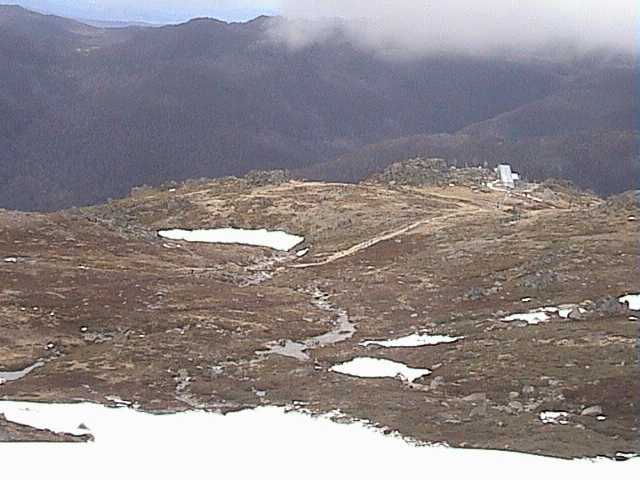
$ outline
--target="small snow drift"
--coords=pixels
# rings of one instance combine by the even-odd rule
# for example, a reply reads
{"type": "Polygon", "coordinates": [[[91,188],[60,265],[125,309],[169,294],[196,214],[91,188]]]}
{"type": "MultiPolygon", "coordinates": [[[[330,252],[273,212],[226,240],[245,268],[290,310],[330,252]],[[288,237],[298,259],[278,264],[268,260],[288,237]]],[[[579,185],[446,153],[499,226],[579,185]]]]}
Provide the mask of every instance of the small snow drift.
{"type": "Polygon", "coordinates": [[[530,325],[536,325],[545,322],[549,319],[549,315],[544,311],[533,311],[526,313],[520,313],[511,315],[504,318],[501,321],[505,322],[524,321],[530,325]]]}
{"type": "Polygon", "coordinates": [[[566,412],[562,411],[544,411],[539,414],[539,417],[543,424],[548,424],[565,425],[569,423],[568,421],[570,414],[566,412]]]}
{"type": "Polygon", "coordinates": [[[629,309],[632,310],[636,311],[640,311],[640,294],[630,294],[619,298],[620,303],[627,304],[629,309]]]}
{"type": "Polygon", "coordinates": [[[524,313],[519,313],[513,314],[501,319],[501,321],[506,322],[523,321],[531,325],[537,325],[548,321],[551,317],[551,315],[556,315],[563,319],[569,319],[573,311],[576,310],[583,314],[587,311],[573,304],[564,304],[566,305],[554,306],[548,306],[540,308],[524,313]]]}
{"type": "Polygon", "coordinates": [[[557,307],[545,307],[540,310],[544,312],[556,314],[564,319],[568,319],[572,313],[572,312],[577,311],[581,314],[587,313],[585,309],[574,304],[564,304],[557,307]]]}
{"type": "Polygon", "coordinates": [[[399,378],[412,382],[421,377],[431,374],[431,371],[427,369],[417,369],[409,367],[404,364],[384,359],[365,357],[359,357],[350,361],[331,367],[330,371],[347,375],[365,378],[399,378]]]}
{"type": "Polygon", "coordinates": [[[264,247],[287,252],[304,241],[304,237],[289,234],[282,231],[269,231],[265,229],[257,230],[249,230],[230,228],[221,228],[223,229],[184,230],[178,229],[158,231],[158,235],[163,238],[176,241],[183,241],[201,243],[235,244],[264,247]]]}
{"type": "Polygon", "coordinates": [[[378,340],[365,341],[360,343],[361,346],[365,346],[376,345],[388,348],[419,347],[453,343],[463,339],[465,337],[454,337],[439,335],[417,334],[407,336],[396,339],[380,341],[378,340]]]}

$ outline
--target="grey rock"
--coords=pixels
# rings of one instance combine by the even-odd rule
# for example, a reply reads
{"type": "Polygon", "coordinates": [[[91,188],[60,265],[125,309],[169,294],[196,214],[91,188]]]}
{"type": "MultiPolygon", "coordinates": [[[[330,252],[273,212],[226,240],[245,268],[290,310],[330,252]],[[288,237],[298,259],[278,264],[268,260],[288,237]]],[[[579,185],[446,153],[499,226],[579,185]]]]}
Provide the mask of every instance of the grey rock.
{"type": "Polygon", "coordinates": [[[382,173],[372,175],[368,180],[377,183],[385,183],[393,186],[398,185],[434,185],[445,186],[450,184],[463,185],[469,185],[477,188],[495,177],[490,169],[476,167],[468,168],[451,168],[446,160],[434,158],[415,158],[392,164],[382,173]]]}
{"type": "Polygon", "coordinates": [[[487,396],[486,393],[482,392],[477,392],[479,393],[474,393],[467,396],[462,399],[463,401],[470,402],[483,402],[487,400],[487,396]]]}
{"type": "Polygon", "coordinates": [[[481,299],[485,297],[491,296],[496,294],[500,291],[499,287],[493,286],[495,287],[488,288],[474,287],[469,290],[464,296],[464,298],[469,300],[476,301],[481,299]]]}
{"type": "Polygon", "coordinates": [[[607,297],[596,302],[594,306],[595,311],[600,313],[615,314],[621,313],[625,310],[624,306],[620,303],[618,299],[614,297],[607,297]]]}
{"type": "Polygon", "coordinates": [[[483,417],[487,415],[487,408],[488,410],[487,402],[483,402],[472,409],[469,415],[470,418],[481,417],[483,417]]]}
{"type": "Polygon", "coordinates": [[[524,408],[523,404],[521,402],[517,401],[513,401],[508,404],[508,405],[511,410],[515,412],[521,412],[524,408]]]}
{"type": "Polygon", "coordinates": [[[290,172],[286,170],[275,170],[271,171],[253,170],[245,175],[244,180],[252,186],[278,185],[290,181],[292,177],[290,172]]]}
{"type": "Polygon", "coordinates": [[[583,319],[583,315],[579,308],[578,309],[577,307],[572,309],[568,316],[569,319],[574,320],[581,320],[583,319]]]}
{"type": "Polygon", "coordinates": [[[524,408],[525,411],[527,412],[531,412],[536,410],[542,403],[540,402],[529,402],[524,408]]]}
{"type": "Polygon", "coordinates": [[[474,301],[480,300],[484,295],[483,293],[483,289],[477,287],[473,287],[470,291],[465,294],[465,298],[474,301]]]}
{"type": "Polygon", "coordinates": [[[560,278],[558,273],[551,271],[546,271],[544,272],[537,272],[533,274],[528,275],[524,277],[519,281],[519,285],[526,289],[534,290],[538,290],[547,288],[559,282],[560,278]]]}
{"type": "Polygon", "coordinates": [[[601,406],[597,405],[595,406],[588,407],[582,410],[581,415],[584,416],[598,416],[603,414],[603,410],[601,406]]]}
{"type": "Polygon", "coordinates": [[[436,389],[440,387],[445,384],[444,378],[440,376],[438,376],[431,380],[430,385],[430,389],[436,389]]]}

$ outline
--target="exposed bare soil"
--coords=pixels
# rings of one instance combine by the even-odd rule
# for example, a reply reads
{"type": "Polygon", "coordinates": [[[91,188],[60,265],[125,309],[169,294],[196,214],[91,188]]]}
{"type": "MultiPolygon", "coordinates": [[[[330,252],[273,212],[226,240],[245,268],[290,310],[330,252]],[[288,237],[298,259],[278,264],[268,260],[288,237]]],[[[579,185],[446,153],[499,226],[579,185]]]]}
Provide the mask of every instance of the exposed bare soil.
{"type": "MultiPolygon", "coordinates": [[[[261,405],[291,405],[320,412],[338,409],[355,418],[367,419],[422,442],[446,442],[453,446],[506,449],[564,457],[607,455],[638,451],[638,396],[637,321],[616,299],[622,294],[638,292],[637,223],[627,219],[637,213],[634,205],[607,203],[589,195],[550,186],[507,198],[503,192],[472,186],[391,186],[376,182],[356,185],[294,182],[256,187],[238,178],[137,192],[132,196],[103,206],[44,215],[0,211],[0,371],[16,371],[43,359],[45,364],[22,379],[0,385],[0,398],[52,402],[86,400],[111,404],[115,396],[136,403],[144,410],[161,412],[200,408],[226,412],[261,405]],[[305,236],[310,253],[302,258],[261,248],[181,243],[162,240],[155,233],[161,228],[210,228],[229,227],[280,229],[305,236]],[[396,379],[363,379],[330,372],[330,366],[360,356],[381,357],[434,371],[412,384],[396,379]],[[305,341],[331,331],[339,311],[345,313],[357,328],[352,337],[305,350],[308,358],[259,354],[271,345],[305,341]],[[457,343],[427,347],[386,349],[359,345],[363,340],[393,338],[418,332],[466,337],[457,343]],[[552,316],[549,322],[534,326],[499,321],[508,314],[568,303],[581,305],[585,312],[568,319],[552,316]],[[544,410],[562,410],[573,414],[568,425],[545,425],[537,417],[544,410]],[[600,406],[607,420],[580,415],[585,407],[600,406]],[[326,308],[319,308],[317,295],[325,295],[326,308]]],[[[49,441],[52,437],[0,421],[0,441],[38,439],[49,441]]]]}

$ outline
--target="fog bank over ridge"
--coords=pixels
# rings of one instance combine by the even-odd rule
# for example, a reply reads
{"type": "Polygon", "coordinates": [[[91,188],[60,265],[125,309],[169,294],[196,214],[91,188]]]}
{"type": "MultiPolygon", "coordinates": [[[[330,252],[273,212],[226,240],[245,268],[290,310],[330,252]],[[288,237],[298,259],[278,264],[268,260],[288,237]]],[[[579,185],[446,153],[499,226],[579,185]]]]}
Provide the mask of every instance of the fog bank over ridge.
{"type": "Polygon", "coordinates": [[[639,14],[635,0],[615,0],[608,2],[593,0],[487,0],[480,2],[465,0],[433,0],[429,1],[411,0],[283,0],[281,10],[284,17],[295,21],[280,22],[271,33],[294,49],[332,38],[337,28],[343,29],[356,44],[388,54],[417,55],[440,53],[491,54],[503,52],[530,51],[561,46],[576,49],[581,52],[597,49],[613,49],[631,53],[636,49],[639,14]]]}

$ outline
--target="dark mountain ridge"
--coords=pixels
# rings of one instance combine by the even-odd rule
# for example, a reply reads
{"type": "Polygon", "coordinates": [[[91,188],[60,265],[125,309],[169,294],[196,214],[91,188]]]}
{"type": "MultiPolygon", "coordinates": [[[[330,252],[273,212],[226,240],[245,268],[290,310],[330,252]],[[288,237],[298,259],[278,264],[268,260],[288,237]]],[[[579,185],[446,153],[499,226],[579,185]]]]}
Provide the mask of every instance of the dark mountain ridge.
{"type": "MultiPolygon", "coordinates": [[[[626,58],[617,62],[610,53],[594,60],[563,63],[469,57],[457,55],[397,60],[384,59],[353,44],[346,35],[337,34],[327,41],[294,51],[268,35],[276,20],[265,16],[244,24],[197,18],[184,24],[158,27],[98,28],[58,17],[39,15],[17,7],[0,6],[0,195],[0,208],[47,210],[90,204],[125,195],[134,186],[189,178],[240,175],[253,169],[288,168],[320,175],[328,179],[343,178],[347,169],[371,173],[359,153],[379,149],[380,144],[405,145],[407,137],[428,138],[435,134],[458,135],[493,146],[473,155],[474,160],[494,162],[500,142],[520,143],[525,137],[531,160],[520,169],[542,162],[541,175],[557,172],[581,183],[582,163],[567,160],[565,153],[538,156],[536,149],[542,135],[562,135],[588,146],[604,135],[608,139],[599,151],[603,156],[591,177],[618,164],[621,176],[629,177],[638,160],[631,143],[638,106],[634,93],[636,72],[626,58]],[[624,132],[624,146],[612,140],[613,132],[624,132]],[[337,157],[341,172],[329,167],[337,157]]],[[[415,146],[389,149],[392,162],[423,152],[415,146]]],[[[618,182],[596,187],[601,194],[624,190],[618,182]]],[[[567,151],[577,146],[570,139],[567,151]]]]}

